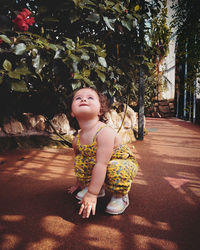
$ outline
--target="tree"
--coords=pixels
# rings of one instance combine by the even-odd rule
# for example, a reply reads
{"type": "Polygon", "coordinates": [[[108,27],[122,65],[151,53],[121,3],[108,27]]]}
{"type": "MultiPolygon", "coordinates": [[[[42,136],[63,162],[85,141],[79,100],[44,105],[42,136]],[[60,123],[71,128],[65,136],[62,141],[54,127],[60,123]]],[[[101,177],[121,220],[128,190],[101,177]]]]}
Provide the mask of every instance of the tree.
{"type": "Polygon", "coordinates": [[[179,83],[178,81],[178,87],[182,95],[182,99],[180,103],[179,103],[181,112],[180,110],[179,116],[185,116],[187,112],[187,118],[191,119],[191,104],[192,98],[195,98],[194,92],[198,91],[197,86],[194,85],[194,83],[200,75],[200,21],[199,16],[200,11],[199,0],[180,0],[176,1],[173,1],[173,8],[175,12],[173,20],[173,25],[177,31],[177,63],[178,65],[177,70],[179,83]],[[185,105],[183,104],[185,101],[185,105]]]}
{"type": "MultiPolygon", "coordinates": [[[[105,1],[85,0],[74,0],[50,2],[46,0],[36,1],[15,0],[1,4],[0,14],[5,20],[0,37],[1,41],[0,50],[1,57],[0,66],[0,94],[1,105],[9,100],[13,105],[6,105],[7,109],[1,110],[1,116],[10,113],[17,115],[23,112],[39,112],[50,116],[65,109],[65,103],[74,89],[83,86],[95,87],[104,92],[111,98],[115,97],[123,102],[130,96],[130,100],[137,102],[137,93],[140,67],[143,67],[146,84],[150,84],[150,77],[155,68],[155,52],[151,49],[155,46],[149,42],[152,36],[149,25],[159,14],[162,9],[161,1],[144,1],[144,8],[141,8],[141,1],[120,0],[105,1]],[[24,8],[29,9],[32,13],[31,17],[35,17],[35,24],[26,30],[19,30],[20,26],[14,27],[12,21],[24,8]],[[140,55],[141,42],[139,34],[139,24],[144,19],[144,30],[145,40],[143,41],[144,55],[140,55]],[[22,103],[20,107],[15,105],[16,98],[22,103]]],[[[166,48],[162,47],[162,51],[166,52],[166,48]]]]}

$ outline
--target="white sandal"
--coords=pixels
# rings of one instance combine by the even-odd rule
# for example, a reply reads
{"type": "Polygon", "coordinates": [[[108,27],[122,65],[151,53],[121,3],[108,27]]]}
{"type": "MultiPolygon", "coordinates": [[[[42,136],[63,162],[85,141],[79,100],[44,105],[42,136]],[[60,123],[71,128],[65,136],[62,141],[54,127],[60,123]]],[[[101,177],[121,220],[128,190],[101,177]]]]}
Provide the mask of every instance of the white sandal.
{"type": "Polygon", "coordinates": [[[115,215],[123,213],[125,210],[129,205],[129,198],[127,193],[125,196],[121,197],[112,196],[112,197],[106,208],[105,212],[110,213],[108,214],[113,214],[115,215]]]}
{"type": "MultiPolygon", "coordinates": [[[[88,191],[88,187],[86,187],[80,191],[76,194],[76,198],[79,200],[83,200],[82,199],[87,192],[88,191]]],[[[102,187],[98,195],[98,198],[106,196],[105,195],[105,191],[104,187],[102,187]]]]}

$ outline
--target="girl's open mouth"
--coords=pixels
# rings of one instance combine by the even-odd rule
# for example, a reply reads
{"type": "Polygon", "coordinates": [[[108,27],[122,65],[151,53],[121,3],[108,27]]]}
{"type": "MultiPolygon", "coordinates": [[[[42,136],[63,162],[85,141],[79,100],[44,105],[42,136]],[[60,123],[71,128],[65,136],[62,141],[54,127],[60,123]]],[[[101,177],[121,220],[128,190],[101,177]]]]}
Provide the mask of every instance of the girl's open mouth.
{"type": "Polygon", "coordinates": [[[88,106],[88,104],[84,103],[83,103],[78,106],[88,106]]]}

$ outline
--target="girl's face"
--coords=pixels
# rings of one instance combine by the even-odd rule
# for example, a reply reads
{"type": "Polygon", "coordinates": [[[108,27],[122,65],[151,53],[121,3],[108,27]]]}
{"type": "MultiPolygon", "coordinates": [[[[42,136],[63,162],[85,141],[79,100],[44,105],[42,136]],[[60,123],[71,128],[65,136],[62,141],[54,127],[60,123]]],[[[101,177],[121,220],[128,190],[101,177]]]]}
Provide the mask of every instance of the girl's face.
{"type": "Polygon", "coordinates": [[[85,88],[78,90],[75,94],[72,103],[71,111],[72,110],[71,114],[73,117],[80,118],[84,118],[86,119],[98,116],[100,115],[100,111],[101,105],[100,103],[98,94],[93,90],[89,88],[85,88]]]}

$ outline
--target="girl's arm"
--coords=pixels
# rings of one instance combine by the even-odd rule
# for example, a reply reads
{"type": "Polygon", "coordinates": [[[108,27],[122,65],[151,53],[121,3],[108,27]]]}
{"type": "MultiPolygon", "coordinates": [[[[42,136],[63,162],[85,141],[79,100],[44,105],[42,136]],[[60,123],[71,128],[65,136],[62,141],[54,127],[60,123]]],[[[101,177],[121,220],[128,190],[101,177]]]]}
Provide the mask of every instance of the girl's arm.
{"type": "Polygon", "coordinates": [[[77,137],[76,136],[73,138],[72,145],[74,152],[74,154],[77,155],[78,154],[77,143],[77,137]]]}
{"type": "MultiPolygon", "coordinates": [[[[76,184],[72,186],[69,188],[68,189],[68,193],[72,194],[74,192],[80,187],[80,184],[78,180],[76,180],[76,184]]],[[[78,154],[78,150],[76,145],[77,141],[77,139],[78,138],[74,137],[72,143],[73,151],[74,149],[74,154],[77,155],[78,154]]]]}
{"type": "Polygon", "coordinates": [[[112,155],[116,133],[113,129],[112,129],[108,127],[102,129],[99,133],[97,137],[97,144],[96,163],[92,172],[92,176],[91,181],[88,188],[88,191],[79,204],[82,204],[79,212],[79,216],[81,213],[83,218],[88,218],[91,212],[94,216],[95,214],[97,198],[99,192],[105,180],[107,168],[108,163],[112,155]]]}
{"type": "Polygon", "coordinates": [[[96,163],[93,169],[91,181],[88,190],[91,193],[98,195],[99,192],[105,180],[107,168],[107,166],[109,162],[113,152],[115,137],[116,137],[116,133],[113,129],[109,127],[104,127],[99,133],[97,137],[97,148],[96,159],[96,163]]]}

